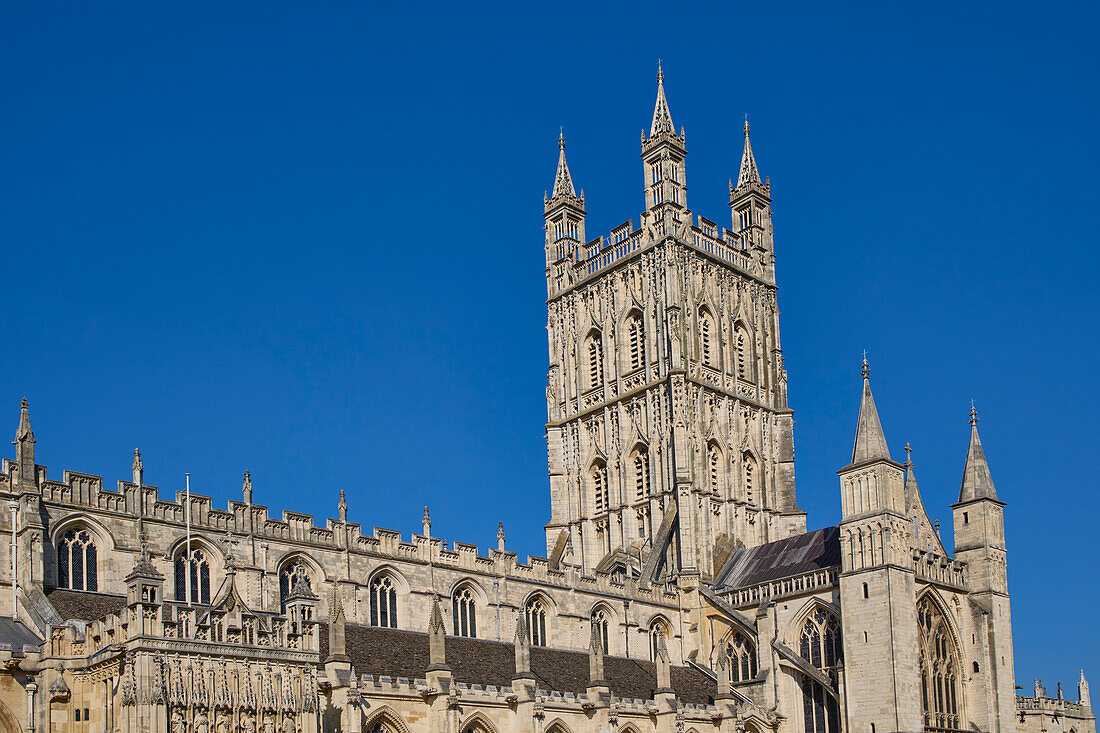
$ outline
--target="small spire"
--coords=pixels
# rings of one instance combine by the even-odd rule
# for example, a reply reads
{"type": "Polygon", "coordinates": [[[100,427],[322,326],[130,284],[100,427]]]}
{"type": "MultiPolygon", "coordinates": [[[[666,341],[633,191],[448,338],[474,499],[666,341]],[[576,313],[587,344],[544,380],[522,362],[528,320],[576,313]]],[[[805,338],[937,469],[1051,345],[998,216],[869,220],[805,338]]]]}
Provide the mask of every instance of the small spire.
{"type": "Polygon", "coordinates": [[[657,639],[656,658],[657,688],[656,692],[667,692],[671,691],[671,666],[665,638],[663,634],[658,634],[657,639]]]}
{"type": "Polygon", "coordinates": [[[445,627],[441,607],[437,596],[433,601],[428,625],[429,647],[429,671],[441,670],[447,670],[445,648],[445,627]]]}
{"type": "Polygon", "coordinates": [[[526,615],[522,610],[518,615],[514,638],[515,668],[515,678],[525,678],[530,676],[530,641],[528,635],[526,624],[526,615]]]}
{"type": "Polygon", "coordinates": [[[909,469],[913,469],[913,464],[911,458],[912,450],[908,441],[904,448],[906,455],[906,459],[905,466],[909,469]]]}
{"type": "Polygon", "coordinates": [[[982,499],[990,499],[999,501],[991,476],[980,439],[977,426],[979,420],[976,409],[972,402],[969,421],[971,426],[971,436],[964,471],[964,475],[960,492],[959,503],[982,499]]]}
{"type": "Polygon", "coordinates": [[[431,520],[429,514],[429,510],[427,506],[424,507],[422,522],[422,535],[431,538],[431,520]]]}
{"type": "Polygon", "coordinates": [[[340,489],[339,496],[338,510],[340,521],[346,523],[347,521],[347,504],[344,489],[340,489]]]}
{"type": "Polygon", "coordinates": [[[19,426],[17,430],[17,440],[21,440],[28,436],[33,440],[33,435],[30,424],[29,415],[29,402],[25,396],[20,402],[21,412],[19,426]]]}
{"type": "Polygon", "coordinates": [[[562,130],[559,134],[559,158],[551,200],[560,196],[565,196],[576,197],[575,189],[567,163],[565,153],[564,135],[562,130]]]}
{"type": "Polygon", "coordinates": [[[589,686],[595,685],[604,684],[604,663],[603,642],[598,625],[594,623],[591,626],[591,636],[589,648],[590,673],[589,686]]]}
{"type": "Polygon", "coordinates": [[[657,97],[651,125],[650,138],[661,133],[669,133],[675,135],[675,127],[672,120],[663,84],[664,77],[662,68],[659,62],[657,79],[658,85],[657,97]]]}
{"type": "Polygon", "coordinates": [[[890,455],[869,383],[870,368],[865,355],[860,372],[863,378],[863,390],[852,460],[853,464],[871,460],[882,459],[890,460],[890,455]]]}
{"type": "Polygon", "coordinates": [[[498,528],[497,537],[498,551],[503,552],[505,551],[505,534],[503,524],[503,522],[498,522],[498,528]]]}
{"type": "Polygon", "coordinates": [[[135,448],[134,450],[132,466],[132,482],[138,486],[143,486],[143,465],[139,449],[135,448]]]}
{"type": "Polygon", "coordinates": [[[329,610],[329,653],[326,661],[349,661],[346,650],[346,615],[335,584],[333,582],[331,600],[329,610]]]}
{"type": "Polygon", "coordinates": [[[251,505],[253,492],[250,471],[245,470],[243,476],[242,491],[244,500],[246,504],[251,505]]]}
{"type": "Polygon", "coordinates": [[[750,129],[747,115],[746,114],[744,125],[744,146],[743,151],[737,184],[737,188],[750,184],[760,184],[761,180],[750,141],[750,129]]]}

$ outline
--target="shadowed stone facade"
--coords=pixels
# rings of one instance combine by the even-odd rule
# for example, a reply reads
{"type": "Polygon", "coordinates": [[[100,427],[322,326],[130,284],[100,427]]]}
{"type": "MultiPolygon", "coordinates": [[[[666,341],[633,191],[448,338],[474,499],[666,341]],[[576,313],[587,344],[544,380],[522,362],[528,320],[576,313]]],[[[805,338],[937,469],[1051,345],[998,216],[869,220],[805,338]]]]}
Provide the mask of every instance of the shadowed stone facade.
{"type": "Polygon", "coordinates": [[[486,550],[433,537],[427,508],[418,535],[350,523],[343,491],[334,518],[318,526],[313,517],[286,510],[278,519],[255,501],[251,476],[245,471],[240,499],[219,510],[208,497],[181,491],[169,499],[145,482],[141,454],[135,450],[129,479],[108,487],[99,476],[64,470],[59,481],[34,461],[36,441],[26,400],[21,407],[13,456],[1,464],[3,553],[10,570],[0,581],[0,731],[298,732],[601,733],[996,731],[1096,733],[1083,671],[1076,702],[1047,697],[1038,681],[1034,697],[1016,697],[1003,511],[980,443],[975,410],[954,524],[953,557],[925,512],[908,449],[904,464],[892,459],[873,396],[866,361],[852,459],[838,471],[841,524],[809,532],[795,498],[793,421],[781,348],[770,183],[760,176],[745,122],[741,168],[730,184],[730,227],[722,227],[688,209],[686,135],[675,129],[661,74],[652,122],[641,142],[645,206],[642,216],[590,241],[585,237],[585,197],[575,187],[561,138],[555,183],[544,199],[549,366],[546,394],[550,509],[545,556],[520,561],[499,529],[497,547],[486,550]]]}

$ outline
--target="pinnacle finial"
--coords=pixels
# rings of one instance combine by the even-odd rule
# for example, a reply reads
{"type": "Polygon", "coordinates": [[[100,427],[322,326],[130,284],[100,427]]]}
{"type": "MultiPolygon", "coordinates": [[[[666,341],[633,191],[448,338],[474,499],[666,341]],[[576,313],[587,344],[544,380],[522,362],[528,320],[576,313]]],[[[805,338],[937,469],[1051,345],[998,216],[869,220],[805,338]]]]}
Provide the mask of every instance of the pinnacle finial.
{"type": "Polygon", "coordinates": [[[744,124],[743,129],[745,138],[748,138],[750,134],[750,127],[747,112],[744,116],[744,124]]]}
{"type": "Polygon", "coordinates": [[[20,405],[22,410],[28,410],[29,406],[29,403],[26,397],[22,397],[20,405]]]}
{"type": "Polygon", "coordinates": [[[969,422],[973,427],[978,423],[979,419],[973,399],[971,401],[971,407],[969,415],[969,422]]]}
{"type": "Polygon", "coordinates": [[[563,126],[560,126],[559,131],[559,150],[564,150],[564,135],[563,126]]]}
{"type": "Polygon", "coordinates": [[[651,138],[660,133],[668,133],[675,136],[675,127],[672,121],[665,92],[663,85],[663,70],[659,62],[658,73],[658,86],[657,95],[649,137],[651,138]]]}
{"type": "Polygon", "coordinates": [[[662,61],[659,57],[658,62],[658,69],[657,80],[659,84],[663,83],[663,74],[662,61]]]}
{"type": "Polygon", "coordinates": [[[906,466],[912,466],[911,456],[912,450],[909,442],[907,442],[904,449],[906,453],[906,466]]]}
{"type": "Polygon", "coordinates": [[[861,375],[865,380],[869,380],[870,369],[866,350],[864,350],[863,355],[862,366],[861,371],[861,375]]]}

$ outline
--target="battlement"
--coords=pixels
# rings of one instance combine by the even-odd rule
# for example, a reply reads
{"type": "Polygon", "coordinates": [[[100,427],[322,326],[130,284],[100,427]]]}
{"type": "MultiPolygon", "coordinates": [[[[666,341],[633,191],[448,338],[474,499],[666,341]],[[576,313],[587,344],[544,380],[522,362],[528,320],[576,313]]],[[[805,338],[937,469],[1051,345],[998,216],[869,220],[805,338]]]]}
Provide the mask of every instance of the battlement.
{"type": "MultiPolygon", "coordinates": [[[[582,575],[577,568],[552,569],[547,557],[529,556],[526,563],[520,562],[516,553],[493,548],[484,556],[477,545],[414,534],[407,541],[399,531],[375,527],[369,535],[363,534],[361,524],[328,518],[323,526],[318,526],[313,515],[284,509],[280,519],[272,518],[266,506],[230,500],[225,510],[215,508],[211,496],[191,492],[190,497],[190,522],[193,532],[300,544],[305,549],[311,548],[353,552],[398,561],[433,565],[443,569],[498,574],[519,580],[563,587],[582,587],[588,591],[665,604],[675,603],[675,590],[658,584],[640,589],[633,581],[621,582],[607,572],[596,571],[591,575],[582,575]]],[[[65,470],[61,481],[46,479],[46,467],[37,466],[42,499],[45,503],[76,511],[101,512],[184,528],[187,523],[187,494],[177,489],[174,499],[160,498],[158,487],[119,480],[116,490],[106,489],[102,476],[65,470]]],[[[0,491],[11,493],[11,460],[5,458],[0,479],[0,491]]]]}

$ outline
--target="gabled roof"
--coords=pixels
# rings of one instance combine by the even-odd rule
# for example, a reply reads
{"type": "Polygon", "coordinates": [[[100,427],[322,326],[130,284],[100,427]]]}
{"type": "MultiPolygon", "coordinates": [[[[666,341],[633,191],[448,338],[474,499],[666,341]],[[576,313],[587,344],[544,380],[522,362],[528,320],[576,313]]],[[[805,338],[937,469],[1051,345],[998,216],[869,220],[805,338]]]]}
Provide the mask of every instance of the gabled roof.
{"type": "Polygon", "coordinates": [[[716,581],[715,585],[720,592],[727,591],[802,574],[807,572],[839,566],[841,562],[839,527],[834,526],[745,549],[738,554],[728,569],[716,581]]]}

